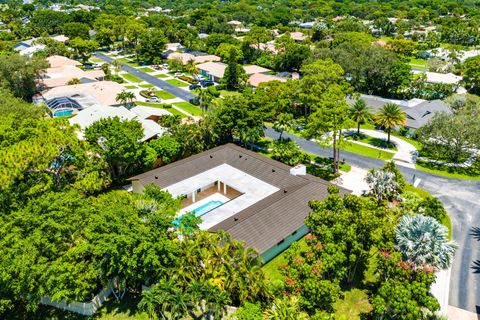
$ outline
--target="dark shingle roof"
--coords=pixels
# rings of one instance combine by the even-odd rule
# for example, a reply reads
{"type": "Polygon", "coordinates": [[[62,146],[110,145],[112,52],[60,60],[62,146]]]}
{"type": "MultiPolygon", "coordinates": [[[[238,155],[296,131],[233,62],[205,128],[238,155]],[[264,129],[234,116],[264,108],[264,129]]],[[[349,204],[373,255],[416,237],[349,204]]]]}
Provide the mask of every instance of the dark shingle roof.
{"type": "MultiPolygon", "coordinates": [[[[367,105],[371,107],[373,112],[377,112],[382,106],[389,102],[394,102],[399,105],[402,110],[407,114],[407,126],[414,129],[417,129],[424,125],[438,112],[445,112],[450,113],[452,112],[449,106],[444,102],[440,100],[423,101],[413,106],[406,106],[410,101],[400,100],[392,100],[370,95],[361,95],[361,99],[364,100],[367,105]]],[[[354,103],[354,100],[348,99],[348,103],[354,103]]]]}
{"type": "MultiPolygon", "coordinates": [[[[212,227],[209,231],[223,230],[228,231],[234,238],[245,241],[247,245],[256,248],[261,254],[303,226],[304,221],[310,211],[308,204],[311,199],[323,200],[328,194],[327,190],[328,182],[310,175],[296,176],[290,174],[290,167],[284,164],[253,152],[244,149],[233,144],[227,144],[187,158],[131,178],[144,186],[150,183],[154,183],[163,188],[225,163],[278,188],[279,190],[229,218],[212,227]]],[[[350,193],[345,189],[341,189],[341,194],[350,193]]]]}

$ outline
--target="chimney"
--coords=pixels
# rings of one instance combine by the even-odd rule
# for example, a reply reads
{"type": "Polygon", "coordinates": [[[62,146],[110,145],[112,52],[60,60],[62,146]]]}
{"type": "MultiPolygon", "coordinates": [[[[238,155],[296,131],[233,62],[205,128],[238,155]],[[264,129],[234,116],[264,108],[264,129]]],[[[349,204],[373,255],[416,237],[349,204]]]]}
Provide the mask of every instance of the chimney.
{"type": "Polygon", "coordinates": [[[290,174],[295,176],[300,175],[306,175],[306,166],[302,164],[300,164],[296,166],[291,168],[290,170],[290,174]]]}

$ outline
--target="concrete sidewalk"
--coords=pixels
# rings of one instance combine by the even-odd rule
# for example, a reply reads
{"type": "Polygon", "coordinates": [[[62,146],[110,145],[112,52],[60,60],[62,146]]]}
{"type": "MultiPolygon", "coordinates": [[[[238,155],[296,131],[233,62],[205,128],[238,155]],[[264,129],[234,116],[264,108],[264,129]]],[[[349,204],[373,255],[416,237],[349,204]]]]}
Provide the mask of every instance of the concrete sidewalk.
{"type": "MultiPolygon", "coordinates": [[[[411,144],[395,136],[391,136],[390,141],[396,145],[397,149],[394,155],[393,159],[396,164],[412,168],[415,168],[415,164],[417,155],[417,149],[411,144]]],[[[388,134],[381,131],[365,129],[361,129],[360,131],[362,134],[370,136],[375,138],[387,140],[388,138],[388,134]]],[[[356,131],[356,129],[350,129],[350,131],[356,131]]],[[[369,147],[373,147],[370,144],[369,147]]],[[[386,150],[385,148],[380,150],[386,150]]]]}

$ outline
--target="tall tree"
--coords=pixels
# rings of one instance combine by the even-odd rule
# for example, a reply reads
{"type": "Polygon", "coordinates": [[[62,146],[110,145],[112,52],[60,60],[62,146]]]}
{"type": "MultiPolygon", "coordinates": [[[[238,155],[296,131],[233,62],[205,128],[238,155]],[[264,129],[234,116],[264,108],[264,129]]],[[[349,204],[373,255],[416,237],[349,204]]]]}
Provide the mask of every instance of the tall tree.
{"type": "Polygon", "coordinates": [[[14,96],[21,98],[27,101],[31,101],[32,95],[37,92],[36,87],[37,85],[35,80],[41,77],[42,72],[49,66],[46,60],[42,58],[23,56],[16,54],[11,55],[0,55],[0,84],[10,90],[14,96]]]}
{"type": "Polygon", "coordinates": [[[128,173],[134,172],[135,168],[151,165],[154,159],[149,159],[145,158],[145,148],[140,141],[143,139],[143,130],[140,123],[136,119],[123,121],[118,117],[101,119],[85,129],[85,137],[87,141],[93,145],[98,153],[104,156],[109,166],[113,177],[123,177],[128,173]]]}
{"type": "Polygon", "coordinates": [[[357,124],[357,135],[361,134],[360,133],[360,125],[366,123],[372,119],[372,115],[371,110],[367,105],[364,100],[360,99],[357,99],[354,104],[353,103],[350,107],[350,116],[357,124]]]}
{"type": "Polygon", "coordinates": [[[282,138],[283,132],[286,131],[293,129],[295,125],[295,123],[293,115],[288,113],[281,113],[283,114],[279,114],[276,120],[273,125],[273,129],[278,132],[280,132],[279,140],[283,139],[282,138]]]}
{"type": "Polygon", "coordinates": [[[155,29],[146,32],[139,37],[138,48],[138,54],[140,59],[145,62],[152,63],[159,58],[161,58],[161,54],[164,52],[167,39],[164,34],[162,30],[155,29]]]}
{"type": "Polygon", "coordinates": [[[406,124],[407,118],[406,113],[396,104],[392,103],[388,103],[381,107],[378,113],[374,117],[375,123],[382,127],[386,129],[388,136],[387,143],[390,143],[391,129],[397,126],[406,124]]]}
{"type": "Polygon", "coordinates": [[[314,63],[303,66],[301,72],[305,75],[301,80],[302,92],[300,96],[306,109],[306,112],[314,111],[309,115],[306,133],[308,137],[317,139],[320,144],[333,147],[333,169],[335,174],[339,172],[340,145],[343,140],[342,129],[348,127],[350,122],[348,105],[344,97],[351,92],[351,88],[345,80],[342,67],[329,60],[320,60],[314,63]]]}

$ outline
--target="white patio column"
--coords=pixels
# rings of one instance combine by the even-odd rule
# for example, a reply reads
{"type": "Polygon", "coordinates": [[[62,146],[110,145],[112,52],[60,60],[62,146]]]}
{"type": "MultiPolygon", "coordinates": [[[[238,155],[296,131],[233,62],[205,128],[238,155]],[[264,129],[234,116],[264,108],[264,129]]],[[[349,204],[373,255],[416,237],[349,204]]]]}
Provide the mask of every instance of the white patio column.
{"type": "Polygon", "coordinates": [[[192,201],[194,204],[195,200],[195,191],[193,191],[192,194],[192,201]]]}
{"type": "Polygon", "coordinates": [[[220,187],[221,182],[219,179],[217,182],[217,188],[218,190],[216,191],[220,192],[221,185],[220,187]]]}
{"type": "Polygon", "coordinates": [[[227,192],[227,186],[224,182],[224,194],[228,193],[227,192]]]}

